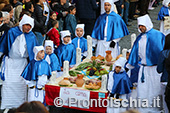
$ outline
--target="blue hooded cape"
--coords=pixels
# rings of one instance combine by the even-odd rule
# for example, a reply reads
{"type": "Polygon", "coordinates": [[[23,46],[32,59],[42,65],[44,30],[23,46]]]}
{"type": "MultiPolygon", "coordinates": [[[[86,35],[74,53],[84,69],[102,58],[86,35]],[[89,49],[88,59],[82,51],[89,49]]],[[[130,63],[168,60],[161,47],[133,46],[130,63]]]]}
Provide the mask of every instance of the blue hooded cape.
{"type": "Polygon", "coordinates": [[[73,65],[76,64],[76,50],[75,46],[71,43],[66,45],[64,44],[60,44],[58,48],[54,50],[54,52],[57,56],[59,60],[59,63],[60,67],[63,67],[63,63],[65,60],[69,61],[69,65],[73,65]]]}
{"type": "Polygon", "coordinates": [[[132,84],[128,76],[125,71],[117,73],[115,71],[113,74],[114,84],[113,85],[112,92],[110,93],[115,94],[127,94],[131,92],[131,89],[130,89],[132,86],[132,84]]]}
{"type": "MultiPolygon", "coordinates": [[[[50,62],[51,71],[61,71],[61,69],[59,65],[59,61],[57,57],[54,53],[53,53],[49,55],[50,59],[51,64],[50,62]]],[[[45,59],[47,55],[47,53],[44,58],[45,59]]]]}
{"type": "Polygon", "coordinates": [[[112,11],[110,14],[107,14],[105,13],[98,17],[98,19],[96,21],[95,25],[93,29],[92,36],[91,34],[92,38],[94,38],[100,40],[104,40],[104,31],[106,23],[106,18],[108,15],[108,20],[107,35],[107,40],[105,41],[112,41],[114,39],[121,38],[129,34],[127,27],[123,20],[119,15],[112,11]]]}
{"type": "MultiPolygon", "coordinates": [[[[80,37],[80,42],[81,53],[85,53],[83,52],[87,51],[87,39],[83,38],[85,37],[80,37]]],[[[78,46],[78,39],[79,37],[75,37],[72,41],[72,42],[77,49],[78,46]]]]}
{"type": "Polygon", "coordinates": [[[51,69],[48,63],[48,62],[43,59],[44,60],[37,61],[33,59],[33,60],[30,61],[30,62],[26,67],[21,75],[24,79],[31,81],[32,80],[36,81],[38,80],[38,76],[47,75],[49,79],[51,75],[51,69]]]}
{"type": "Polygon", "coordinates": [[[165,6],[163,6],[160,10],[158,14],[158,19],[156,20],[163,20],[164,16],[169,16],[169,11],[168,10],[169,8],[165,6]]]}
{"type": "MultiPolygon", "coordinates": [[[[8,30],[8,32],[3,35],[0,40],[0,52],[1,52],[8,56],[8,55],[13,43],[14,43],[15,39],[23,33],[19,28],[18,26],[16,27],[14,27],[8,30]]],[[[28,32],[30,33],[24,33],[27,47],[27,48],[28,53],[29,57],[30,62],[33,58],[34,60],[34,55],[33,50],[34,46],[38,45],[37,42],[36,37],[32,31],[28,32]]]]}
{"type": "MultiPolygon", "coordinates": [[[[157,65],[158,64],[158,60],[160,52],[163,50],[164,45],[165,41],[165,37],[164,34],[159,31],[155,30],[156,29],[153,29],[149,30],[146,34],[147,38],[146,51],[146,65],[149,66],[157,65]]],[[[139,62],[140,64],[138,53],[138,43],[141,38],[141,37],[143,34],[142,32],[137,38],[135,41],[129,57],[128,62],[130,65],[134,66],[138,65],[139,62]]]]}

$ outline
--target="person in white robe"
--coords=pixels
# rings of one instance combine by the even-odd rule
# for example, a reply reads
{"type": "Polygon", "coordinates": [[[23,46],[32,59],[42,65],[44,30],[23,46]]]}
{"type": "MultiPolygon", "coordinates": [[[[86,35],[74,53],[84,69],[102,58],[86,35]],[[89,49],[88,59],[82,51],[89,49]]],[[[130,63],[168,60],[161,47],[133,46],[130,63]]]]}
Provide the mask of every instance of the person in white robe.
{"type": "Polygon", "coordinates": [[[161,110],[160,104],[161,102],[159,99],[159,105],[155,105],[158,104],[153,101],[157,98],[160,99],[161,91],[161,84],[160,79],[161,75],[159,74],[158,73],[156,69],[158,61],[159,54],[163,49],[164,45],[165,37],[161,32],[154,29],[153,30],[153,25],[151,20],[149,16],[147,14],[143,16],[137,18],[138,22],[138,29],[141,34],[137,37],[136,41],[135,41],[130,54],[128,61],[127,68],[132,69],[137,65],[141,66],[138,74],[137,96],[142,105],[142,103],[143,101],[141,100],[146,99],[146,104],[148,104],[148,107],[146,107],[138,106],[138,110],[142,113],[159,113],[161,110]]]}
{"type": "Polygon", "coordinates": [[[24,15],[21,20],[19,24],[19,26],[11,28],[4,36],[3,34],[3,40],[1,40],[0,45],[0,52],[4,53],[6,55],[3,59],[3,61],[1,69],[1,78],[4,80],[2,86],[2,98],[1,109],[6,109],[16,108],[26,101],[27,89],[26,83],[25,83],[24,79],[20,76],[27,64],[29,58],[29,61],[33,59],[33,51],[31,51],[36,44],[36,38],[33,32],[31,31],[34,26],[34,19],[26,15],[24,15]]]}
{"type": "Polygon", "coordinates": [[[160,33],[161,31],[164,35],[168,35],[170,33],[170,29],[165,29],[164,25],[164,21],[165,17],[164,19],[165,16],[170,16],[170,12],[169,5],[170,7],[169,3],[170,5],[170,0],[163,0],[162,5],[163,3],[163,5],[158,14],[158,20],[160,20],[160,33]]]}

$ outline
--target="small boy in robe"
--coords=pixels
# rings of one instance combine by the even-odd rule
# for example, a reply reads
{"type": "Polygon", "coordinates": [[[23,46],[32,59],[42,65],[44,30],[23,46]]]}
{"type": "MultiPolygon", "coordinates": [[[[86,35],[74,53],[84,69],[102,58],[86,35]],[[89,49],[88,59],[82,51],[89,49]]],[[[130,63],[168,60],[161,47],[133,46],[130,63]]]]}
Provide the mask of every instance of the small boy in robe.
{"type": "Polygon", "coordinates": [[[131,92],[132,83],[131,82],[127,74],[126,73],[125,69],[124,71],[124,67],[126,60],[126,59],[122,57],[120,57],[113,65],[113,72],[112,70],[109,74],[108,81],[108,90],[110,93],[110,97],[114,97],[118,99],[120,95],[127,94],[131,92]]]}
{"type": "Polygon", "coordinates": [[[77,49],[77,47],[81,48],[82,58],[82,60],[86,58],[87,54],[87,39],[86,39],[82,36],[84,36],[84,24],[77,24],[75,33],[76,37],[72,40],[72,42],[75,46],[77,49]]]}
{"type": "Polygon", "coordinates": [[[43,103],[44,99],[45,93],[43,89],[45,85],[48,81],[48,79],[51,75],[51,69],[47,61],[44,60],[45,53],[44,51],[44,47],[42,46],[35,46],[33,50],[33,51],[35,55],[34,54],[34,59],[30,61],[30,62],[27,66],[23,72],[21,76],[25,79],[27,80],[27,84],[29,88],[28,89],[28,101],[39,101],[43,103]]]}
{"type": "Polygon", "coordinates": [[[73,67],[76,63],[76,49],[74,45],[72,43],[71,39],[71,35],[69,31],[70,30],[65,30],[60,32],[61,36],[62,44],[61,43],[57,49],[55,49],[54,53],[56,54],[59,60],[59,64],[61,68],[62,71],[63,69],[63,65],[64,61],[67,61],[65,60],[69,61],[70,68],[71,67],[73,67]]]}

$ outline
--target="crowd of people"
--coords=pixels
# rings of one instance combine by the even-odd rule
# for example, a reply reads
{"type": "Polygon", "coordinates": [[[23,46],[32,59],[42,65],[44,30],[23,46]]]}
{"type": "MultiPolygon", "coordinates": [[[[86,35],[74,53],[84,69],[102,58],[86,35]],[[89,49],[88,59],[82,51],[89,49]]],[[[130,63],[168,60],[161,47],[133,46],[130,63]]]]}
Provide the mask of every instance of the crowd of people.
{"type": "MultiPolygon", "coordinates": [[[[49,82],[51,75],[56,75],[56,78],[62,75],[64,61],[68,60],[71,69],[76,63],[76,48],[81,48],[81,60],[85,59],[87,56],[87,35],[92,36],[92,42],[93,54],[96,56],[100,55],[105,57],[107,50],[111,51],[111,54],[114,59],[118,59],[114,64],[111,72],[109,72],[108,77],[107,87],[110,97],[117,98],[128,98],[124,95],[134,96],[132,95],[133,87],[137,87],[137,94],[136,98],[145,99],[149,100],[149,105],[152,106],[153,97],[163,97],[163,108],[136,108],[142,113],[157,113],[164,109],[168,112],[170,100],[168,95],[170,94],[170,80],[167,75],[170,74],[170,57],[169,53],[170,47],[170,29],[165,27],[164,22],[169,15],[170,0],[165,0],[161,1],[157,0],[46,0],[21,0],[0,0],[0,58],[1,68],[0,73],[2,81],[1,98],[1,109],[6,109],[19,108],[15,111],[20,112],[28,107],[39,103],[33,102],[36,101],[44,102],[44,85],[49,82]],[[132,48],[127,51],[126,58],[123,57],[117,58],[120,54],[119,42],[121,38],[129,34],[128,28],[129,24],[133,20],[137,20],[139,34],[134,43],[132,48]],[[158,14],[158,20],[160,20],[160,31],[153,29],[153,24],[148,12],[161,3],[164,4],[158,14]]],[[[113,109],[108,109],[108,113],[113,112],[113,109]]],[[[44,113],[49,111],[43,110],[44,113]]]]}

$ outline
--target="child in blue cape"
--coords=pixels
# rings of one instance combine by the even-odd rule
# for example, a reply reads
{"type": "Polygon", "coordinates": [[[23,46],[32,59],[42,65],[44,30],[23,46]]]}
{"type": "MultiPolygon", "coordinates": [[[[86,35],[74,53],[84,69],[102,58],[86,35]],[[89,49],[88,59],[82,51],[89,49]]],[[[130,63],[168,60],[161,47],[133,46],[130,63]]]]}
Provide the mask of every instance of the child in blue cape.
{"type": "Polygon", "coordinates": [[[47,61],[44,60],[45,53],[44,52],[44,47],[42,46],[35,46],[33,50],[34,54],[35,54],[34,59],[30,61],[30,62],[27,66],[23,72],[21,76],[25,79],[27,80],[27,84],[29,88],[28,89],[28,101],[39,101],[43,103],[44,99],[45,93],[43,89],[45,85],[48,81],[48,79],[51,75],[51,69],[47,61]]]}
{"type": "Polygon", "coordinates": [[[71,39],[71,35],[69,31],[70,30],[64,30],[66,31],[62,31],[60,32],[61,36],[62,44],[61,43],[57,49],[56,48],[54,52],[57,56],[59,60],[59,64],[61,68],[62,71],[63,69],[63,65],[64,61],[67,61],[65,60],[69,61],[70,67],[73,67],[76,63],[76,49],[74,45],[72,44],[71,39]]]}
{"type": "Polygon", "coordinates": [[[45,43],[45,47],[44,45],[45,49],[45,59],[49,64],[51,68],[52,73],[54,71],[56,71],[56,72],[61,70],[59,65],[59,61],[57,57],[54,53],[54,46],[53,41],[49,40],[46,40],[45,43]]]}
{"type": "Polygon", "coordinates": [[[127,74],[126,73],[125,69],[124,71],[124,66],[126,62],[126,58],[120,57],[113,65],[113,71],[110,72],[108,78],[108,90],[110,93],[110,97],[116,97],[118,99],[120,95],[127,94],[131,92],[132,84],[127,74]]]}
{"type": "Polygon", "coordinates": [[[81,48],[82,58],[82,60],[86,58],[87,54],[87,39],[86,39],[82,36],[84,36],[84,24],[77,24],[75,33],[76,37],[72,40],[72,42],[75,46],[77,49],[77,47],[81,48]]]}

